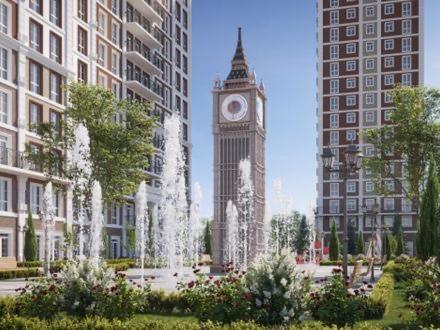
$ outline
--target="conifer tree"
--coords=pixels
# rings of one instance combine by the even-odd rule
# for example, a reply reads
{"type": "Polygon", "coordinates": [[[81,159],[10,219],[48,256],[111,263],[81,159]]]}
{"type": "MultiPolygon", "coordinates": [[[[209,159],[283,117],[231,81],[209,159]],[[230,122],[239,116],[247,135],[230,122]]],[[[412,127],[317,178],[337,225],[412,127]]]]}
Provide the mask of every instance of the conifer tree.
{"type": "Polygon", "coordinates": [[[352,255],[356,254],[357,250],[356,239],[356,233],[355,228],[352,222],[350,221],[348,221],[347,229],[348,241],[348,253],[352,255]]]}
{"type": "Polygon", "coordinates": [[[296,251],[298,255],[302,255],[306,250],[308,245],[310,233],[310,230],[308,225],[307,220],[305,215],[303,215],[301,219],[296,237],[294,242],[294,246],[296,251]]]}
{"type": "Polygon", "coordinates": [[[332,221],[331,230],[331,234],[329,246],[329,256],[330,260],[335,261],[339,259],[340,249],[340,244],[338,236],[336,230],[336,225],[335,220],[332,221]]]}
{"type": "Polygon", "coordinates": [[[32,214],[29,210],[28,217],[27,230],[25,234],[25,238],[24,255],[26,261],[33,261],[37,260],[37,242],[36,237],[35,230],[32,217],[32,214]]]}
{"type": "Polygon", "coordinates": [[[359,231],[357,235],[357,237],[356,250],[357,254],[364,254],[364,242],[363,235],[362,231],[359,231]]]}
{"type": "Polygon", "coordinates": [[[398,230],[396,237],[396,256],[400,256],[401,254],[405,253],[404,240],[403,231],[401,226],[398,230]]]}

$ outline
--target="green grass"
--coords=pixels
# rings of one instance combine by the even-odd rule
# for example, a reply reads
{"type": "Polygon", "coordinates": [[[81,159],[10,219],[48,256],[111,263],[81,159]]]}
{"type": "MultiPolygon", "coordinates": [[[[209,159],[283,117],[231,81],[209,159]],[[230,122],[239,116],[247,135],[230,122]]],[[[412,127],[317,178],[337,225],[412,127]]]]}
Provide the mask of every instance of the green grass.
{"type": "Polygon", "coordinates": [[[171,321],[182,321],[198,323],[198,320],[196,317],[187,315],[183,315],[173,314],[169,315],[163,314],[137,314],[134,319],[137,320],[150,320],[171,321]]]}

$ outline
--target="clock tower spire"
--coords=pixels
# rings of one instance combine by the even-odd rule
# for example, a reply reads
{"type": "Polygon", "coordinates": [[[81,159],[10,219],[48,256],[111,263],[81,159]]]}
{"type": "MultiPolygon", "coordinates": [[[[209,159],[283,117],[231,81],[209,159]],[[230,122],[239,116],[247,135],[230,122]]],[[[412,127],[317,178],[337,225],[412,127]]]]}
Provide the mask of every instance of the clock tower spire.
{"type": "MultiPolygon", "coordinates": [[[[241,27],[239,28],[236,48],[231,63],[231,69],[227,77],[223,82],[218,78],[214,81],[213,96],[213,124],[214,146],[214,206],[213,229],[213,270],[220,270],[220,265],[228,261],[228,238],[226,210],[227,204],[231,200],[237,207],[239,178],[239,164],[241,160],[249,159],[251,168],[251,179],[254,192],[252,198],[252,214],[249,220],[249,235],[247,243],[249,254],[249,262],[257,255],[264,251],[264,237],[263,233],[265,209],[265,147],[266,125],[265,119],[266,103],[265,92],[257,85],[255,72],[251,72],[244,52],[241,27]]],[[[245,269],[248,265],[236,265],[245,269]]]]}

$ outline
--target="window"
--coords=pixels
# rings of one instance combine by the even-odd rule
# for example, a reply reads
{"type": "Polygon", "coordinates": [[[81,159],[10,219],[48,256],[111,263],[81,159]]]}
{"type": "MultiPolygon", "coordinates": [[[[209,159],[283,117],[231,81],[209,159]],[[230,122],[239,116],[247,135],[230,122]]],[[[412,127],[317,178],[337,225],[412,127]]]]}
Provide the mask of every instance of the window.
{"type": "Polygon", "coordinates": [[[403,38],[402,41],[402,52],[410,52],[412,47],[411,46],[411,38],[403,38]]]}
{"type": "Polygon", "coordinates": [[[392,116],[393,112],[392,110],[386,110],[384,113],[384,120],[386,121],[390,121],[392,116]]]}
{"type": "Polygon", "coordinates": [[[60,134],[61,132],[60,122],[61,120],[61,114],[58,112],[54,110],[51,110],[50,112],[50,116],[49,118],[52,128],[56,134],[60,134]]]}
{"type": "Polygon", "coordinates": [[[384,49],[387,50],[393,50],[394,48],[394,40],[392,39],[388,39],[384,41],[384,49]]]}
{"type": "Polygon", "coordinates": [[[384,180],[385,189],[389,192],[394,192],[395,188],[395,185],[393,180],[386,180],[385,182],[384,180]]]}
{"type": "Polygon", "coordinates": [[[372,111],[367,111],[365,115],[366,121],[367,123],[371,123],[374,122],[374,112],[372,111]]]}
{"type": "Polygon", "coordinates": [[[112,64],[111,70],[113,74],[118,75],[119,75],[120,59],[119,53],[115,52],[112,52],[112,61],[111,66],[112,64]]]}
{"type": "Polygon", "coordinates": [[[330,11],[330,24],[333,25],[339,24],[339,11],[330,11]]]}
{"type": "Polygon", "coordinates": [[[347,54],[352,54],[356,52],[356,44],[354,43],[350,43],[346,45],[346,50],[347,54]]]}
{"type": "Polygon", "coordinates": [[[355,199],[347,199],[347,211],[356,211],[357,205],[357,200],[355,199]]]}
{"type": "Polygon", "coordinates": [[[10,256],[9,253],[10,238],[9,237],[10,235],[5,233],[1,233],[0,236],[1,248],[0,253],[0,257],[8,257],[10,256]]]}
{"type": "Polygon", "coordinates": [[[386,15],[390,15],[394,14],[394,4],[385,4],[384,9],[385,16],[386,15]]]}
{"type": "Polygon", "coordinates": [[[111,4],[111,8],[112,12],[116,15],[119,15],[119,0],[112,0],[111,4]]]}
{"type": "Polygon", "coordinates": [[[350,123],[351,124],[356,123],[356,113],[351,112],[346,114],[346,123],[350,123]]]}
{"type": "Polygon", "coordinates": [[[402,215],[401,218],[401,223],[402,227],[406,227],[407,228],[412,227],[412,216],[410,215],[402,215]]]}
{"type": "Polygon", "coordinates": [[[340,203],[339,200],[330,200],[329,203],[329,213],[334,214],[340,213],[339,212],[339,207],[340,203]]]}
{"type": "Polygon", "coordinates": [[[352,77],[351,78],[347,78],[346,81],[346,87],[347,89],[351,89],[356,88],[356,79],[352,77]]]}
{"type": "Polygon", "coordinates": [[[88,0],[78,0],[78,14],[77,12],[78,18],[79,18],[84,21],[87,22],[87,4],[88,0]]]}
{"type": "Polygon", "coordinates": [[[330,63],[330,75],[331,77],[335,77],[339,76],[339,63],[337,62],[333,63],[330,63]]]}
{"type": "Polygon", "coordinates": [[[188,58],[184,55],[182,55],[183,63],[183,69],[184,73],[186,73],[187,75],[188,71],[188,58]]]}
{"type": "Polygon", "coordinates": [[[184,96],[188,96],[188,82],[186,78],[183,78],[183,94],[184,96]]]}
{"type": "Polygon", "coordinates": [[[30,91],[31,91],[38,94],[42,94],[42,79],[41,74],[42,76],[42,70],[41,65],[36,63],[37,62],[30,61],[29,64],[29,87],[30,91]]]}
{"type": "Polygon", "coordinates": [[[355,106],[356,104],[356,96],[352,95],[348,95],[350,96],[346,96],[346,105],[349,106],[355,106]]]}
{"type": "Polygon", "coordinates": [[[52,204],[54,208],[54,214],[57,218],[59,215],[59,193],[58,189],[54,188],[52,194],[52,204]]]}
{"type": "Polygon", "coordinates": [[[370,53],[375,51],[375,43],[371,41],[367,42],[366,41],[365,46],[366,52],[369,52],[370,53]]]}
{"type": "Polygon", "coordinates": [[[411,2],[406,2],[402,3],[402,16],[405,17],[411,16],[411,2]]]}
{"type": "Polygon", "coordinates": [[[375,33],[375,24],[366,24],[365,27],[365,31],[366,35],[374,35],[375,33]]]}
{"type": "Polygon", "coordinates": [[[181,43],[181,30],[179,26],[177,24],[175,27],[175,39],[177,44],[180,45],[181,43]]]}
{"type": "Polygon", "coordinates": [[[330,196],[333,197],[339,197],[339,183],[337,182],[331,182],[330,185],[330,196]]]}
{"type": "Polygon", "coordinates": [[[119,25],[115,22],[113,22],[112,25],[112,42],[115,44],[119,45],[119,25]]]}
{"type": "Polygon", "coordinates": [[[107,22],[107,16],[103,11],[99,11],[98,14],[98,31],[103,34],[106,35],[107,29],[106,30],[107,22]]]}
{"type": "Polygon", "coordinates": [[[368,70],[374,70],[375,68],[375,60],[373,59],[367,59],[365,62],[365,69],[368,70]]]}
{"type": "Polygon", "coordinates": [[[188,27],[188,14],[186,10],[184,10],[182,11],[183,21],[183,25],[186,30],[188,27]]]}
{"type": "Polygon", "coordinates": [[[346,71],[355,71],[356,69],[356,61],[347,61],[346,64],[346,71]]]}
{"type": "Polygon", "coordinates": [[[337,97],[330,97],[330,109],[331,111],[335,111],[336,109],[336,112],[339,108],[339,98],[337,97]]]}
{"type": "Polygon", "coordinates": [[[356,35],[356,27],[354,26],[350,26],[346,27],[346,35],[347,37],[351,37],[356,35]]]}
{"type": "Polygon", "coordinates": [[[42,193],[42,187],[40,184],[30,183],[30,197],[29,195],[30,210],[33,215],[35,215],[39,214],[40,210],[42,193]]]}
{"type": "Polygon", "coordinates": [[[339,126],[339,115],[337,114],[332,114],[329,116],[330,128],[338,128],[339,126]]]}
{"type": "Polygon", "coordinates": [[[386,226],[390,228],[393,227],[394,223],[394,216],[385,216],[384,218],[384,222],[386,226]]]}
{"type": "Polygon", "coordinates": [[[120,84],[118,82],[114,81],[112,83],[112,90],[116,98],[119,99],[120,97],[120,84]]]}
{"type": "Polygon", "coordinates": [[[7,49],[0,47],[0,77],[3,79],[8,79],[8,59],[9,61],[8,51],[7,49]]]}
{"type": "Polygon", "coordinates": [[[338,145],[339,143],[339,132],[337,131],[331,131],[330,134],[330,144],[333,145],[338,145]]]}
{"type": "Polygon", "coordinates": [[[339,28],[331,28],[330,31],[330,42],[338,42],[339,40],[339,28]]]}
{"type": "Polygon", "coordinates": [[[375,150],[373,146],[366,146],[365,149],[365,156],[373,156],[375,154],[375,150]]]}
{"type": "Polygon", "coordinates": [[[412,32],[412,21],[410,20],[403,20],[402,23],[402,33],[405,34],[411,34],[412,32]]]}
{"type": "Polygon", "coordinates": [[[384,198],[384,210],[386,211],[390,211],[394,210],[394,200],[395,202],[394,198],[384,198]]]}
{"type": "Polygon", "coordinates": [[[402,85],[405,86],[411,86],[411,73],[406,73],[402,74],[402,85]]]}
{"type": "Polygon", "coordinates": [[[339,80],[335,79],[331,80],[330,81],[330,94],[335,94],[339,92],[339,80]]]}
{"type": "Polygon", "coordinates": [[[179,69],[181,66],[181,53],[177,47],[175,50],[175,59],[176,65],[179,69]]]}
{"type": "Polygon", "coordinates": [[[402,212],[411,212],[412,210],[412,204],[411,200],[410,200],[406,198],[402,198],[401,202],[402,206],[402,212]]]}
{"type": "Polygon", "coordinates": [[[394,21],[387,21],[386,23],[385,21],[384,28],[385,32],[388,33],[394,32],[394,21]]]}
{"type": "Polygon", "coordinates": [[[369,198],[364,200],[365,204],[365,205],[367,208],[367,210],[371,210],[376,202],[375,199],[369,198]]]}
{"type": "Polygon", "coordinates": [[[50,74],[50,99],[58,103],[61,103],[61,86],[62,84],[61,79],[61,75],[51,71],[50,74]]]}
{"type": "Polygon", "coordinates": [[[61,63],[61,37],[51,32],[50,35],[50,58],[58,63],[61,63]]]}
{"type": "Polygon", "coordinates": [[[373,76],[366,76],[365,81],[365,85],[370,88],[375,86],[375,77],[373,76]]]}
{"type": "Polygon", "coordinates": [[[105,44],[101,42],[98,45],[98,64],[100,64],[102,66],[106,66],[106,58],[107,48],[105,44]]]}
{"type": "Polygon", "coordinates": [[[385,57],[384,64],[385,64],[385,68],[393,68],[394,66],[394,57],[385,57]]]}
{"type": "Polygon", "coordinates": [[[0,3],[0,31],[5,34],[8,34],[9,28],[9,8],[6,4],[2,3],[0,3]]]}
{"type": "Polygon", "coordinates": [[[42,13],[42,0],[30,0],[29,3],[30,8],[41,15],[42,13]]]}
{"type": "Polygon", "coordinates": [[[356,140],[356,131],[354,130],[347,130],[346,133],[346,137],[347,141],[351,141],[352,142],[356,140]]]}
{"type": "Polygon", "coordinates": [[[356,193],[356,182],[352,181],[348,181],[347,184],[347,193],[356,193]]]}
{"type": "Polygon", "coordinates": [[[352,8],[351,8],[347,10],[347,19],[355,19],[356,17],[356,9],[352,8]]]}
{"type": "Polygon", "coordinates": [[[78,80],[83,83],[87,83],[88,81],[88,75],[87,64],[79,60],[78,61],[78,70],[77,77],[78,75],[78,80]]]}
{"type": "Polygon", "coordinates": [[[40,52],[42,52],[42,25],[38,24],[38,23],[31,19],[30,19],[29,23],[30,33],[29,31],[30,43],[30,47],[40,52]]]}
{"type": "Polygon", "coordinates": [[[366,95],[366,103],[367,105],[371,105],[375,104],[375,94],[369,94],[371,93],[367,94],[366,95]]]}
{"type": "Polygon", "coordinates": [[[42,120],[42,106],[36,103],[30,101],[29,106],[29,130],[33,132],[36,132],[36,127],[42,120]]]}
{"type": "Polygon", "coordinates": [[[394,75],[392,74],[388,74],[384,76],[384,84],[387,86],[393,85],[394,83],[394,75]]]}
{"type": "Polygon", "coordinates": [[[2,123],[9,124],[9,116],[10,118],[9,112],[10,114],[9,107],[9,94],[3,91],[0,91],[0,122],[2,123]]]}
{"type": "Polygon", "coordinates": [[[107,76],[105,74],[101,73],[99,73],[98,76],[98,84],[99,86],[107,88],[107,76]]]}
{"type": "Polygon", "coordinates": [[[330,7],[338,7],[339,5],[339,0],[331,0],[330,3],[330,7]]]}
{"type": "Polygon", "coordinates": [[[404,55],[406,56],[402,56],[402,69],[405,70],[410,70],[412,67],[411,59],[411,55],[404,55]]]}
{"type": "Polygon", "coordinates": [[[186,51],[188,51],[188,37],[186,33],[184,31],[183,34],[183,49],[186,51]]]}
{"type": "Polygon", "coordinates": [[[119,208],[115,205],[117,204],[112,204],[111,209],[111,224],[119,224],[119,208]]]}
{"type": "Polygon", "coordinates": [[[87,49],[88,45],[87,36],[87,31],[82,28],[78,26],[78,51],[83,54],[86,55],[87,55],[87,49]]]}
{"type": "Polygon", "coordinates": [[[0,177],[0,211],[2,211],[6,212],[10,210],[11,188],[11,180],[3,177],[0,177]]]}
{"type": "Polygon", "coordinates": [[[393,101],[393,97],[391,92],[386,92],[384,98],[385,103],[392,103],[393,101]]]}
{"type": "Polygon", "coordinates": [[[366,181],[365,184],[365,190],[367,193],[371,193],[374,192],[374,182],[370,181],[366,181]]]}
{"type": "Polygon", "coordinates": [[[375,7],[373,6],[369,6],[367,7],[366,8],[366,16],[369,17],[375,16],[375,7]]]}
{"type": "Polygon", "coordinates": [[[331,45],[330,48],[330,59],[338,59],[339,57],[339,46],[337,45],[331,45]]]}
{"type": "Polygon", "coordinates": [[[60,27],[61,27],[61,0],[50,0],[50,22],[60,27]]]}

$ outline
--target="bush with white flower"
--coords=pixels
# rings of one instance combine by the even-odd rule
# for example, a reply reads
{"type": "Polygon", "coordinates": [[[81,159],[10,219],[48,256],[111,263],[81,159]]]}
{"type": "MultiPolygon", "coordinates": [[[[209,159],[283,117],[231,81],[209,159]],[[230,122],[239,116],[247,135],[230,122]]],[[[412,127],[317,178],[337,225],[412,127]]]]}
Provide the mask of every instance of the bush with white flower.
{"type": "Polygon", "coordinates": [[[263,257],[256,261],[248,271],[245,280],[246,289],[251,305],[251,317],[259,323],[264,324],[283,324],[293,322],[298,322],[305,318],[306,310],[306,305],[305,298],[309,290],[309,278],[302,272],[298,271],[295,262],[295,256],[287,251],[283,251],[281,255],[272,257],[270,256],[263,257]]]}

